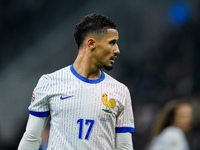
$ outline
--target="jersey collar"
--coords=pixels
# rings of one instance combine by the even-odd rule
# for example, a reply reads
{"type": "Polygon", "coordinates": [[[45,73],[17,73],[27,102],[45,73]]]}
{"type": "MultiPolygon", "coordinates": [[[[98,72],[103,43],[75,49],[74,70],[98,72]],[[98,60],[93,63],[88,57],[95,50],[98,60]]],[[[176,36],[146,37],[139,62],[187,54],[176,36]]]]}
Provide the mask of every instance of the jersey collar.
{"type": "Polygon", "coordinates": [[[105,79],[105,75],[103,71],[101,69],[102,74],[100,78],[99,79],[91,80],[84,77],[77,73],[74,68],[72,64],[70,67],[71,72],[79,79],[87,83],[89,83],[94,84],[99,83],[105,79]]]}

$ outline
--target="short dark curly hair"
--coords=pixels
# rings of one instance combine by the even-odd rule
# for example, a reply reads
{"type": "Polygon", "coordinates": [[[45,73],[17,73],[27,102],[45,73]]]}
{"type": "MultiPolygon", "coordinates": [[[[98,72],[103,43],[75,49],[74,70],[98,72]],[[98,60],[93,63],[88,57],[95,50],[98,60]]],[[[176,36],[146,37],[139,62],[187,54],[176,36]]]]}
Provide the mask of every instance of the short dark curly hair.
{"type": "Polygon", "coordinates": [[[106,33],[108,28],[115,29],[116,29],[116,24],[109,18],[108,17],[101,14],[97,14],[93,13],[92,14],[86,15],[80,22],[76,24],[74,32],[74,37],[78,46],[79,49],[85,38],[88,34],[94,33],[99,34],[106,33]]]}

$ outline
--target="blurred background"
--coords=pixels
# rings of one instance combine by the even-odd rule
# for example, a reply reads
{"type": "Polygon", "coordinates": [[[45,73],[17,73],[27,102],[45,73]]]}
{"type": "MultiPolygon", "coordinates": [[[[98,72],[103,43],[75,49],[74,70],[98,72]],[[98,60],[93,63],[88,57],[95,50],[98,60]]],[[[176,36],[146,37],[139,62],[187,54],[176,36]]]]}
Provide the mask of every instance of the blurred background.
{"type": "Polygon", "coordinates": [[[0,102],[0,150],[15,150],[24,132],[28,116],[28,107],[30,103],[32,92],[38,81],[41,75],[53,72],[68,65],[72,64],[76,57],[78,50],[73,37],[73,33],[75,25],[81,18],[89,13],[101,13],[108,16],[116,22],[120,38],[118,43],[121,53],[118,58],[112,71],[108,72],[112,76],[129,87],[133,101],[132,102],[135,119],[135,133],[133,134],[134,150],[145,150],[150,140],[152,127],[156,116],[164,105],[172,99],[183,97],[187,99],[193,105],[194,111],[194,120],[192,130],[189,137],[189,143],[192,150],[200,150],[200,103],[199,99],[200,89],[200,4],[199,0],[164,0],[160,1],[152,0],[122,0],[108,1],[104,0],[98,1],[86,0],[38,0],[1,0],[0,3],[0,102]]]}

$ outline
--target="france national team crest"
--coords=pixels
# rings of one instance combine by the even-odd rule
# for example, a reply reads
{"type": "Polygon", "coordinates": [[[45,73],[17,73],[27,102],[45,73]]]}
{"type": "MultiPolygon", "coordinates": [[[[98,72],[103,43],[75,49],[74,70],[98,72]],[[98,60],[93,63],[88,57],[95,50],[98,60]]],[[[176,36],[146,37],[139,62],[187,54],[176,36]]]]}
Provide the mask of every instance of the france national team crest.
{"type": "Polygon", "coordinates": [[[112,113],[111,108],[113,109],[115,107],[116,103],[115,99],[111,98],[108,102],[107,98],[107,94],[103,94],[103,98],[102,99],[103,103],[106,107],[106,109],[101,109],[104,111],[108,113],[112,113]]]}
{"type": "Polygon", "coordinates": [[[115,109],[114,108],[116,105],[116,100],[112,98],[108,100],[108,95],[107,94],[103,94],[102,99],[103,104],[105,105],[105,109],[101,109],[105,112],[103,118],[101,118],[101,121],[108,122],[110,122],[110,118],[109,120],[110,117],[110,113],[111,115],[112,113],[111,109],[115,109]]]}
{"type": "Polygon", "coordinates": [[[35,96],[34,92],[32,95],[31,103],[34,104],[35,96]]]}

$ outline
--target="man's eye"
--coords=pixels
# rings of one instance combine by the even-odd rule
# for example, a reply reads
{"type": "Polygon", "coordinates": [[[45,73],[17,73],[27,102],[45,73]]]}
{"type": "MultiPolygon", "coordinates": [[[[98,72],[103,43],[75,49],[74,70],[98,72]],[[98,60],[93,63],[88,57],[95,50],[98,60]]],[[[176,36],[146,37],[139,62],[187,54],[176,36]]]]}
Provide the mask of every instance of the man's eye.
{"type": "Polygon", "coordinates": [[[117,44],[116,43],[116,41],[111,41],[110,43],[113,45],[117,44]]]}

